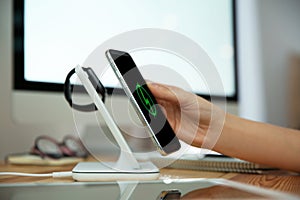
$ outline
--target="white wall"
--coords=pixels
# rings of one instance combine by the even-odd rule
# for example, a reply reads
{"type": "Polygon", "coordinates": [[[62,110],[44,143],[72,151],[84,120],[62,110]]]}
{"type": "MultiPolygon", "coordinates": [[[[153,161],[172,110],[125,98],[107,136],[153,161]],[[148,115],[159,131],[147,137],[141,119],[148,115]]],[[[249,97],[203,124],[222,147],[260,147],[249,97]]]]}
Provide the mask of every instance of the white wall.
{"type": "Polygon", "coordinates": [[[263,67],[262,63],[261,42],[262,39],[260,33],[258,5],[256,0],[243,0],[241,1],[237,1],[237,44],[238,48],[237,52],[238,60],[238,70],[239,92],[239,115],[245,118],[255,120],[262,121],[266,121],[265,106],[265,100],[263,82],[263,67]]]}
{"type": "Polygon", "coordinates": [[[294,53],[300,54],[300,0],[263,0],[258,2],[258,12],[260,16],[260,23],[262,42],[261,46],[263,70],[265,96],[266,104],[266,118],[268,122],[284,126],[287,126],[287,113],[289,101],[288,100],[288,69],[290,56],[294,53]]]}
{"type": "MultiPolygon", "coordinates": [[[[30,127],[20,127],[16,128],[13,124],[11,118],[11,103],[11,86],[12,88],[11,79],[12,75],[11,71],[12,69],[11,50],[12,52],[11,43],[11,21],[11,5],[10,1],[0,1],[0,103],[0,132],[1,136],[0,145],[0,157],[2,158],[8,151],[12,150],[11,146],[15,146],[17,152],[19,150],[25,150],[19,148],[18,141],[20,137],[20,133],[30,132],[30,127]]],[[[22,138],[26,143],[26,138],[22,138]]],[[[29,137],[27,142],[29,143],[29,137]]]]}
{"type": "Polygon", "coordinates": [[[289,103],[287,95],[288,85],[288,73],[289,59],[292,54],[296,54],[300,55],[300,0],[237,0],[238,6],[238,25],[239,30],[238,34],[239,38],[238,42],[239,48],[239,64],[240,92],[241,96],[240,101],[240,115],[247,118],[253,119],[283,126],[287,126],[288,105],[289,103]]]}

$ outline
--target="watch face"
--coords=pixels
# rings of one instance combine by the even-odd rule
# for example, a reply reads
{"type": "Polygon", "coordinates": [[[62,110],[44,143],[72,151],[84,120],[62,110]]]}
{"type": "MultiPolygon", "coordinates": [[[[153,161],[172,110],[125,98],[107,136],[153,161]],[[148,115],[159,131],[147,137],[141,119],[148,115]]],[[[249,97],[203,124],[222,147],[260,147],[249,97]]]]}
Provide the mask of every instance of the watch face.
{"type": "Polygon", "coordinates": [[[125,91],[128,88],[134,99],[137,105],[138,109],[144,117],[148,125],[151,129],[154,134],[154,136],[157,140],[166,153],[169,153],[177,150],[180,148],[180,144],[173,130],[167,120],[156,100],[147,85],[145,81],[132,58],[128,53],[114,50],[109,50],[110,55],[122,76],[125,82],[127,87],[124,87],[125,91]]]}

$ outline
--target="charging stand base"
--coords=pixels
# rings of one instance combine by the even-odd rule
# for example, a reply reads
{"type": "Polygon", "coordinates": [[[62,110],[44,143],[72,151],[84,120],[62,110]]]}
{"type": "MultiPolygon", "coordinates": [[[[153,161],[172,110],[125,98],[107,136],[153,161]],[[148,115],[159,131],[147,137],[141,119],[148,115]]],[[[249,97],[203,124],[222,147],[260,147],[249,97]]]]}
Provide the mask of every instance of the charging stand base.
{"type": "Polygon", "coordinates": [[[103,119],[109,128],[112,134],[117,142],[119,146],[121,151],[117,162],[82,162],[77,164],[72,171],[72,175],[74,180],[81,181],[111,181],[134,180],[153,180],[159,178],[159,170],[153,163],[149,162],[138,162],[134,156],[131,150],[119,129],[109,112],[102,101],[93,85],[90,80],[87,73],[83,69],[79,64],[75,69],[75,71],[81,82],[96,106],[103,119]]]}
{"type": "Polygon", "coordinates": [[[156,180],[159,176],[159,170],[153,163],[149,162],[140,162],[140,169],[130,169],[126,170],[122,169],[118,169],[114,167],[115,163],[109,162],[80,162],[72,169],[73,179],[80,181],[111,181],[134,180],[156,180]]]}

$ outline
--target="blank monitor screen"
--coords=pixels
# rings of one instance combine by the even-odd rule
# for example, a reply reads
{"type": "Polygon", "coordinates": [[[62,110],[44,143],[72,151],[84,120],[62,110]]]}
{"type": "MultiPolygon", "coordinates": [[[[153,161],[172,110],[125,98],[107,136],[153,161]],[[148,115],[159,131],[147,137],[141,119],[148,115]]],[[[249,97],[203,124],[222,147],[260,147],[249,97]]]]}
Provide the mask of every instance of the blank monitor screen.
{"type": "MultiPolygon", "coordinates": [[[[214,63],[222,79],[227,99],[237,100],[235,29],[234,0],[181,0],[177,1],[171,0],[108,0],[52,0],[34,1],[26,0],[14,2],[15,66],[15,89],[36,90],[48,90],[61,91],[66,75],[75,65],[83,63],[89,54],[99,45],[114,36],[128,31],[145,28],[154,28],[171,30],[184,35],[198,44],[210,57],[214,63]]],[[[194,92],[200,95],[222,95],[215,91],[207,91],[198,87],[199,83],[196,81],[191,83],[194,92]]],[[[112,77],[105,78],[102,82],[108,88],[121,88],[112,72],[112,77]]],[[[184,66],[174,66],[174,70],[178,69],[184,66]]],[[[185,78],[189,80],[188,73],[185,78]]]]}

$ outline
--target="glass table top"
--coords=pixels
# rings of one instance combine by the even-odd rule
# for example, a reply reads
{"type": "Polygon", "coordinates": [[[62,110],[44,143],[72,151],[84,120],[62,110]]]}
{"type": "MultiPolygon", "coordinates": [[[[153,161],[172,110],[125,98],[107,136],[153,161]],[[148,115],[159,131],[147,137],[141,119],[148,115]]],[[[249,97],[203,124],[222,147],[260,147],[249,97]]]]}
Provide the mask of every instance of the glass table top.
{"type": "Polygon", "coordinates": [[[188,179],[172,179],[166,178],[152,181],[133,181],[111,182],[84,182],[62,183],[37,183],[15,184],[0,184],[0,199],[27,200],[40,199],[44,200],[63,199],[70,199],[74,200],[78,199],[82,200],[89,199],[120,199],[124,200],[131,199],[145,199],[154,200],[159,199],[163,200],[174,199],[199,199],[206,198],[229,199],[233,198],[246,199],[298,199],[300,198],[289,194],[245,184],[224,179],[210,179],[206,178],[188,179]]]}

